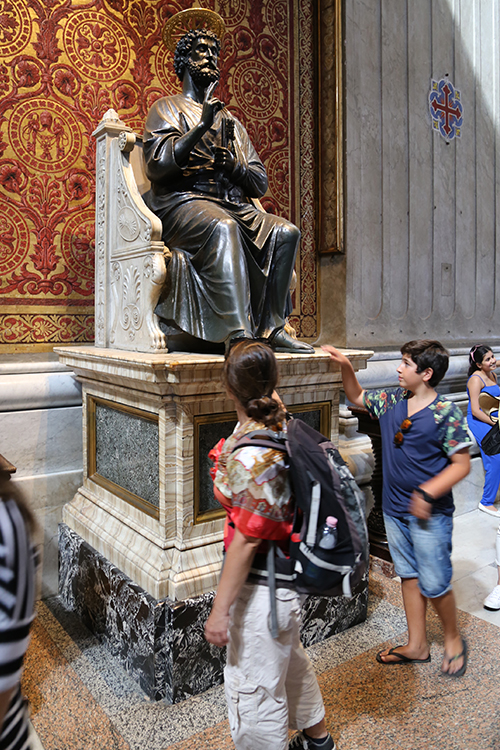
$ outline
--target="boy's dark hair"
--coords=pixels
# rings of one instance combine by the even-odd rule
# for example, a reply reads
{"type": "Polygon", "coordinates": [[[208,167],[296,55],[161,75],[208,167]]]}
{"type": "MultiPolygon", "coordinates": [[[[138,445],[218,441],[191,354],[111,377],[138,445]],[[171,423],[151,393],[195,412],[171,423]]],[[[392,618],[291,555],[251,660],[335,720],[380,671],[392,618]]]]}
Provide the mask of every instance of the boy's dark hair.
{"type": "Polygon", "coordinates": [[[278,373],[277,362],[273,351],[266,345],[257,341],[249,340],[244,340],[231,348],[224,366],[224,382],[229,391],[238,399],[248,416],[255,421],[263,423],[266,427],[277,426],[285,419],[285,413],[279,402],[272,397],[278,381],[278,373]]]}
{"type": "Polygon", "coordinates": [[[469,364],[468,377],[478,370],[486,354],[493,351],[490,346],[484,345],[476,345],[471,348],[469,355],[469,364]]]}
{"type": "Polygon", "coordinates": [[[401,348],[401,354],[410,356],[412,360],[417,366],[417,373],[420,373],[429,368],[433,370],[433,374],[428,382],[431,387],[435,387],[442,379],[447,371],[449,364],[449,354],[439,341],[431,340],[413,340],[404,344],[401,348]]]}

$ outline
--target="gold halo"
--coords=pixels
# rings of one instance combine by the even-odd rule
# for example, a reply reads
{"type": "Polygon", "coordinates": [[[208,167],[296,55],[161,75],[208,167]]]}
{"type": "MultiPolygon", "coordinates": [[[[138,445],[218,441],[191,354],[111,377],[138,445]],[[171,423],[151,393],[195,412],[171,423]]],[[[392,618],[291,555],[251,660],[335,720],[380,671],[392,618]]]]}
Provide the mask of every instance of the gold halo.
{"type": "Polygon", "coordinates": [[[169,51],[175,52],[178,41],[189,31],[197,29],[207,29],[213,31],[220,41],[225,31],[225,24],[221,16],[214,11],[208,9],[198,8],[190,8],[177,13],[168,20],[163,31],[163,41],[169,51]]]}

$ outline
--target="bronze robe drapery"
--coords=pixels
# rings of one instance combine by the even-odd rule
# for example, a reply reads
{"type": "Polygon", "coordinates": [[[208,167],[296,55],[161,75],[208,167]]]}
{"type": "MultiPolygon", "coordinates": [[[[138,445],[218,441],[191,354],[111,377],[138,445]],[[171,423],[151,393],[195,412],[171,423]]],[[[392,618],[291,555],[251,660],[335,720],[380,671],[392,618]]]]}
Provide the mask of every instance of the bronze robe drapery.
{"type": "Polygon", "coordinates": [[[163,240],[173,255],[168,267],[166,283],[155,312],[169,325],[206,341],[221,342],[237,331],[265,338],[284,325],[288,294],[300,233],[292,223],[261,211],[249,199],[262,197],[268,187],[266,172],[242,124],[225,110],[216,115],[213,125],[195,146],[185,167],[181,169],[175,162],[173,147],[176,139],[185,134],[199,123],[203,106],[183,94],[159,99],[148,113],[144,135],[144,152],[147,174],[152,184],[152,190],[144,196],[146,203],[163,222],[163,240]],[[233,152],[236,166],[229,176],[214,169],[213,146],[221,146],[222,117],[230,117],[234,123],[233,152]]]}

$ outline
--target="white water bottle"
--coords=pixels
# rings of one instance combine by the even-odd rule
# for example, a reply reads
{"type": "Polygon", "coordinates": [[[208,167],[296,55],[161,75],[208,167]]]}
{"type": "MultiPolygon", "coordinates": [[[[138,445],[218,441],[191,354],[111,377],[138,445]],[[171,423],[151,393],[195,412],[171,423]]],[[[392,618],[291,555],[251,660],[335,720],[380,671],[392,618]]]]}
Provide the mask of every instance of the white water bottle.
{"type": "Polygon", "coordinates": [[[324,525],[318,532],[317,541],[318,547],[322,549],[333,549],[337,543],[337,527],[338,519],[332,516],[328,516],[324,525]]]}

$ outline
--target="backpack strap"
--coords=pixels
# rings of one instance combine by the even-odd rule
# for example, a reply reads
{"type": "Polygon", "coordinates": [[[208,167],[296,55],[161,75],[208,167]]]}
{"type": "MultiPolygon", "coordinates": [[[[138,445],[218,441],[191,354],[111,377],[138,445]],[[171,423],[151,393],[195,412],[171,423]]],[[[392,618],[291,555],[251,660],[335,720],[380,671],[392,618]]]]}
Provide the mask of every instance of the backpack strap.
{"type": "Polygon", "coordinates": [[[239,440],[235,444],[231,452],[235,451],[242,447],[246,447],[251,446],[256,447],[260,447],[287,452],[287,436],[285,432],[276,432],[272,430],[255,430],[245,435],[239,440]]]}
{"type": "Polygon", "coordinates": [[[315,480],[315,479],[308,471],[307,474],[311,482],[311,497],[308,528],[306,539],[306,544],[313,548],[316,540],[318,521],[321,499],[321,484],[315,480]]]}
{"type": "MultiPolygon", "coordinates": [[[[260,447],[287,452],[286,441],[286,433],[282,432],[276,432],[272,430],[255,430],[247,434],[237,441],[231,452],[238,450],[239,448],[251,446],[256,447],[260,447]]],[[[279,636],[279,631],[277,618],[276,595],[276,585],[275,562],[276,546],[274,541],[268,539],[267,565],[268,582],[270,601],[270,629],[272,638],[276,640],[279,636]]]]}
{"type": "Polygon", "coordinates": [[[270,603],[271,626],[270,628],[272,638],[276,640],[279,636],[279,632],[277,618],[276,593],[275,562],[275,542],[270,540],[268,543],[267,562],[268,580],[270,603]]]}

